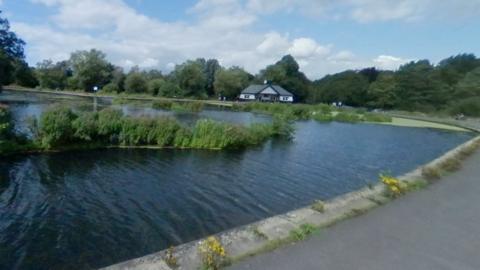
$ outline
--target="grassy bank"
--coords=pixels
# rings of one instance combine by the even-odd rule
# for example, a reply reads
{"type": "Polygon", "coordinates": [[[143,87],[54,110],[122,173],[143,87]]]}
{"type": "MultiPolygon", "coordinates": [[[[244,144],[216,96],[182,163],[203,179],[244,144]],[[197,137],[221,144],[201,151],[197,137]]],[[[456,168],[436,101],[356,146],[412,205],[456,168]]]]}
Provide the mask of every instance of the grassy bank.
{"type": "Polygon", "coordinates": [[[348,110],[331,106],[324,104],[309,105],[307,104],[294,104],[249,102],[249,103],[232,104],[232,109],[236,111],[241,111],[261,113],[267,114],[293,120],[315,120],[321,122],[329,122],[333,121],[350,123],[367,122],[377,123],[378,122],[387,123],[392,121],[392,118],[384,114],[376,113],[370,113],[365,110],[360,109],[356,110],[352,109],[348,110]]]}
{"type": "Polygon", "coordinates": [[[60,106],[54,106],[42,114],[39,121],[33,121],[31,128],[35,139],[26,141],[22,146],[11,143],[15,137],[10,135],[9,140],[5,137],[0,145],[0,153],[5,154],[18,152],[41,151],[50,151],[74,149],[86,149],[108,147],[149,146],[157,148],[228,149],[237,149],[260,144],[270,138],[276,137],[291,138],[293,131],[291,122],[277,117],[271,124],[253,124],[249,126],[237,125],[205,119],[198,120],[193,127],[184,126],[174,118],[164,117],[153,118],[145,117],[134,117],[124,116],[121,111],[106,109],[99,112],[83,112],[77,113],[68,108],[60,106]]]}

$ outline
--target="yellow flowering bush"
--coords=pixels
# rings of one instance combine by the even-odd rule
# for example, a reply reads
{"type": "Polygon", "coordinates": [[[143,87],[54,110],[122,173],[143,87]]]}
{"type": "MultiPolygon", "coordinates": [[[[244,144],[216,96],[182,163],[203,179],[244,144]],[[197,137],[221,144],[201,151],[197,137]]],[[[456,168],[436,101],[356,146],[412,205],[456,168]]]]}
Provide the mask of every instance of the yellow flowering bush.
{"type": "Polygon", "coordinates": [[[407,190],[407,186],[399,180],[398,179],[388,175],[382,174],[380,176],[380,180],[386,187],[388,195],[395,198],[400,196],[404,194],[407,190]]]}
{"type": "Polygon", "coordinates": [[[220,268],[225,261],[226,257],[226,253],[225,249],[220,242],[216,237],[212,236],[201,242],[199,246],[199,250],[201,255],[204,269],[213,270],[221,269],[220,268]]]}

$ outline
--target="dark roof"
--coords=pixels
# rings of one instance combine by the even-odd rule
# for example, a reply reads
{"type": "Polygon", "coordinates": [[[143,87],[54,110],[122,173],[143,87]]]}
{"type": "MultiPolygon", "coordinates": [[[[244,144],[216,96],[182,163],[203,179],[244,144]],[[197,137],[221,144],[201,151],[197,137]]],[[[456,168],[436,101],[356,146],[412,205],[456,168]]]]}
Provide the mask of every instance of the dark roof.
{"type": "Polygon", "coordinates": [[[282,87],[278,85],[263,84],[261,85],[251,85],[245,89],[240,93],[245,94],[257,94],[265,89],[269,87],[273,88],[279,95],[284,96],[293,96],[293,94],[286,90],[282,87]]]}

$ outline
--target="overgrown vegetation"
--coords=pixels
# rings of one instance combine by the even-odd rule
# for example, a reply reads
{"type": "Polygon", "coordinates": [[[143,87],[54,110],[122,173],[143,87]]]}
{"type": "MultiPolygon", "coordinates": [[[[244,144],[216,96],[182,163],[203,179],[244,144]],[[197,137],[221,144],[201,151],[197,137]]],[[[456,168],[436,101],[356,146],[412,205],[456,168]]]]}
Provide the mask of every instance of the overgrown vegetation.
{"type": "Polygon", "coordinates": [[[262,113],[289,120],[307,120],[312,119],[321,122],[327,122],[334,121],[351,123],[364,122],[391,122],[392,118],[384,114],[368,112],[364,109],[360,110],[347,110],[324,104],[311,105],[307,104],[290,104],[274,103],[248,102],[249,103],[233,104],[232,109],[236,111],[242,111],[262,113]]]}
{"type": "Polygon", "coordinates": [[[309,236],[317,231],[317,227],[311,224],[302,224],[300,227],[291,231],[290,232],[290,236],[293,240],[298,241],[304,240],[305,239],[309,236]]]}
{"type": "MultiPolygon", "coordinates": [[[[39,146],[35,148],[48,149],[93,148],[111,146],[148,146],[178,148],[211,149],[236,149],[257,145],[272,137],[291,138],[294,131],[289,121],[278,119],[269,124],[253,124],[249,126],[244,126],[204,119],[200,120],[192,127],[184,126],[174,118],[168,117],[151,118],[147,117],[134,117],[124,116],[121,111],[109,108],[98,112],[74,112],[65,106],[53,106],[42,114],[39,121],[32,121],[31,131],[34,136],[32,143],[39,146]]],[[[7,108],[0,107],[0,141],[10,140],[12,128],[7,108]]]]}
{"type": "Polygon", "coordinates": [[[398,179],[389,175],[385,174],[381,174],[380,177],[380,181],[384,184],[386,189],[385,190],[386,196],[392,198],[396,198],[406,193],[408,189],[406,182],[401,181],[398,179]]]}
{"type": "Polygon", "coordinates": [[[201,242],[198,248],[201,256],[202,262],[202,270],[217,270],[226,264],[227,260],[226,253],[225,249],[219,240],[216,237],[212,236],[201,242]]]}
{"type": "Polygon", "coordinates": [[[316,200],[312,205],[311,207],[312,209],[321,213],[324,213],[325,211],[325,204],[324,202],[320,200],[316,200]]]}

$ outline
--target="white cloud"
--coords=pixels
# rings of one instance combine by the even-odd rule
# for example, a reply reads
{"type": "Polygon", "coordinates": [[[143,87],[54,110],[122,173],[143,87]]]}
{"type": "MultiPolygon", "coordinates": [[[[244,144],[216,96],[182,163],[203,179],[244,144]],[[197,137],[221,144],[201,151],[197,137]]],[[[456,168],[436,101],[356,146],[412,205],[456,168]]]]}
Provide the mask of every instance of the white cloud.
{"type": "Polygon", "coordinates": [[[467,17],[480,16],[480,1],[476,0],[459,0],[455,1],[449,0],[248,0],[246,6],[252,11],[262,14],[283,11],[288,13],[293,12],[297,12],[314,17],[336,19],[351,19],[358,22],[366,23],[370,22],[399,20],[406,21],[419,20],[425,18],[450,19],[456,20],[467,17]]]}
{"type": "Polygon", "coordinates": [[[310,38],[299,38],[294,40],[293,39],[292,46],[288,49],[288,53],[297,58],[309,58],[313,56],[323,56],[327,55],[330,51],[330,50],[329,46],[323,46],[319,45],[316,41],[310,38]]]}
{"type": "Polygon", "coordinates": [[[413,61],[410,59],[403,59],[398,57],[387,55],[380,55],[374,59],[373,60],[374,63],[377,68],[385,70],[394,70],[398,69],[398,67],[408,62],[413,61]]]}
{"type": "MultiPolygon", "coordinates": [[[[311,14],[323,14],[327,10],[332,10],[332,0],[249,0],[245,2],[238,0],[200,0],[186,12],[194,19],[189,23],[181,21],[169,23],[140,14],[121,0],[31,0],[32,2],[48,6],[55,13],[42,25],[36,25],[19,22],[12,22],[12,28],[28,42],[27,55],[32,64],[47,58],[57,61],[67,59],[72,51],[96,48],[106,52],[110,61],[117,65],[129,68],[136,65],[142,68],[157,68],[170,72],[176,65],[188,59],[201,57],[218,59],[222,65],[230,66],[235,65],[241,66],[253,73],[277,61],[285,54],[291,54],[297,59],[301,68],[310,78],[315,79],[325,74],[336,72],[346,69],[354,69],[370,66],[377,66],[383,68],[397,67],[402,63],[403,59],[382,55],[372,60],[358,56],[351,51],[339,49],[333,45],[316,40],[310,37],[292,37],[287,33],[280,33],[275,31],[263,32],[256,31],[256,23],[265,12],[299,12],[311,14]]],[[[371,15],[364,9],[352,9],[372,5],[373,0],[340,0],[343,6],[347,4],[356,20],[369,21],[371,15]]]]}

